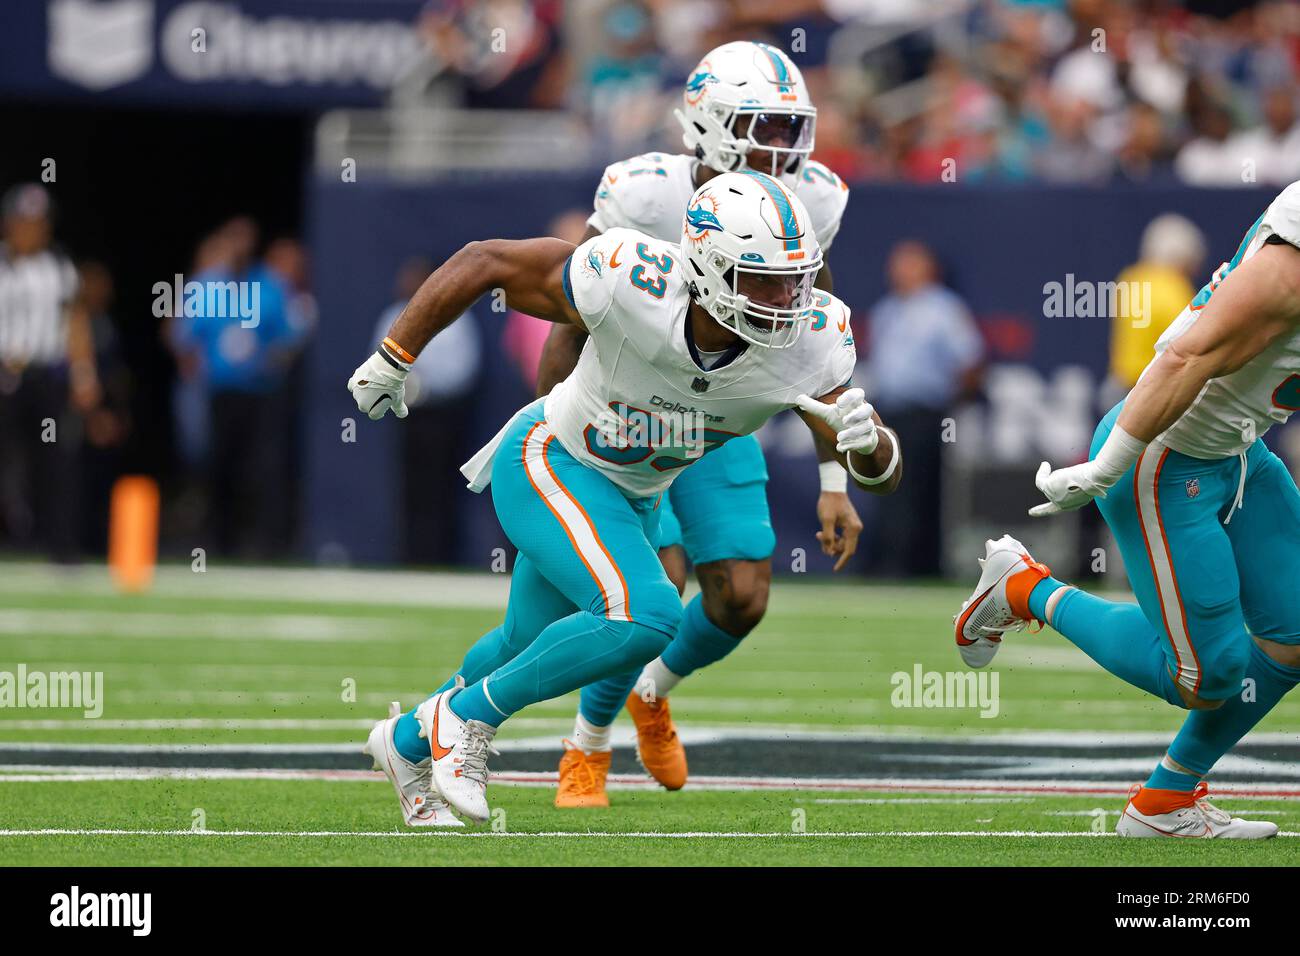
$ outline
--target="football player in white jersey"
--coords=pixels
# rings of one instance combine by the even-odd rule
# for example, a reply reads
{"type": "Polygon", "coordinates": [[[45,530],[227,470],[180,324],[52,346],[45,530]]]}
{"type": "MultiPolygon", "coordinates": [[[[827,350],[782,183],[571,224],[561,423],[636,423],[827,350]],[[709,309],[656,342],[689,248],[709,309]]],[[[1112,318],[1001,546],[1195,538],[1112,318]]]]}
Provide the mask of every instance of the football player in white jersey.
{"type": "MultiPolygon", "coordinates": [[[[610,757],[610,729],[624,705],[637,725],[637,755],[649,773],[668,789],[680,789],[687,780],[686,755],[670,713],[668,695],[682,678],[729,655],[760,622],[766,611],[775,541],[766,495],[767,469],[757,437],[732,440],[677,480],[662,504],[660,555],[671,580],[684,590],[689,556],[702,592],[688,603],[680,630],[667,650],[640,673],[624,674],[583,690],[573,735],[561,762],[557,807],[608,806],[605,783],[610,757]]],[[[815,283],[828,292],[833,288],[826,258],[848,199],[848,186],[825,166],[811,159],[817,114],[799,70],[785,53],[767,44],[736,41],[709,51],[690,76],[677,114],[688,154],[650,153],[608,166],[599,182],[586,237],[628,227],[661,239],[679,241],[689,197],[701,186],[724,172],[753,168],[779,179],[805,206],[824,258],[815,283]]],[[[856,550],[861,521],[847,494],[847,477],[830,445],[817,444],[822,490],[816,505],[822,550],[837,557],[835,570],[842,568],[856,550]]],[[[556,325],[548,338],[539,369],[538,393],[544,395],[573,370],[587,334],[574,325],[556,325]]],[[[693,230],[709,228],[703,217],[693,230]]]]}
{"type": "Polygon", "coordinates": [[[1191,713],[1145,786],[1135,788],[1117,824],[1121,837],[1268,838],[1278,833],[1274,823],[1236,819],[1209,804],[1203,777],[1300,679],[1300,493],[1285,466],[1260,439],[1273,424],[1286,422],[1300,402],[1300,181],[1284,190],[1249,229],[1232,259],[1224,263],[1157,343],[1157,354],[1127,397],[1098,426],[1088,462],[1054,470],[1043,462],[1035,481],[1048,500],[1029,512],[1040,517],[1096,502],[1118,542],[1138,605],[1106,601],[1057,581],[1010,536],[987,543],[981,580],[956,620],[956,641],[968,665],[983,666],[995,655],[1004,632],[1037,620],[1055,628],[1111,673],[1191,713]]]}
{"type": "Polygon", "coordinates": [[[644,666],[664,650],[682,620],[681,598],[656,557],[660,502],[676,477],[736,437],[750,434],[775,413],[795,407],[812,429],[836,447],[839,461],[870,492],[889,494],[901,478],[899,444],[857,388],[848,387],[856,358],[844,304],[812,288],[822,257],[801,202],[777,181],[753,172],[712,179],[692,197],[681,243],[666,242],[632,230],[613,229],[576,247],[557,239],[472,242],[431,275],[395,322],[381,347],[347,383],[359,407],[375,420],[390,410],[405,417],[404,382],[412,361],[434,336],[490,289],[503,288],[512,307],[548,320],[576,324],[591,334],[573,373],[546,397],[521,410],[462,470],[476,490],[491,482],[497,518],[519,551],[504,622],[473,645],[456,674],[419,707],[375,724],[365,749],[394,784],[406,822],[418,826],[457,825],[456,813],[477,821],[487,818],[487,761],[498,725],[523,707],[644,666]]]}

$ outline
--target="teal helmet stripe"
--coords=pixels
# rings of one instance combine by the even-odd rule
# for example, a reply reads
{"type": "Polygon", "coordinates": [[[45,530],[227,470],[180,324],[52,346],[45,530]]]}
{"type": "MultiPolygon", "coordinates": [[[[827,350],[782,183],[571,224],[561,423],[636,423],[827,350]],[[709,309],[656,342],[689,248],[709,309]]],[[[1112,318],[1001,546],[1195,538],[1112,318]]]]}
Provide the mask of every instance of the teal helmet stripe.
{"type": "Polygon", "coordinates": [[[766,55],[772,64],[776,81],[781,87],[781,92],[788,92],[791,81],[789,72],[783,56],[769,44],[756,44],[766,55]]]}
{"type": "Polygon", "coordinates": [[[741,172],[756,179],[773,201],[781,220],[785,243],[786,251],[800,249],[802,231],[787,193],[782,185],[767,175],[750,169],[746,169],[741,172]]]}

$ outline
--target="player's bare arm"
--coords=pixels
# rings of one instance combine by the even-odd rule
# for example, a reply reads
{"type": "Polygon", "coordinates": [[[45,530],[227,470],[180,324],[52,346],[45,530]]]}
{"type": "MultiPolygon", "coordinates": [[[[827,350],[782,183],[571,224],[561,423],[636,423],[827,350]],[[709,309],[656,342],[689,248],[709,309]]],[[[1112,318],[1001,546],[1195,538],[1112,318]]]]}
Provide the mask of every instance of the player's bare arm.
{"type": "Polygon", "coordinates": [[[840,462],[833,441],[814,428],[813,439],[821,473],[822,488],[817,501],[816,514],[822,529],[815,534],[824,554],[838,558],[832,570],[839,572],[856,552],[859,538],[863,528],[861,518],[847,493],[847,474],[840,462]]]}
{"type": "Polygon", "coordinates": [[[1029,511],[1036,518],[1078,508],[1105,494],[1131,467],[1148,443],[1176,423],[1186,413],[1208,382],[1239,370],[1300,324],[1300,250],[1285,244],[1266,244],[1227,275],[1205,307],[1205,312],[1187,332],[1172,341],[1146,371],[1129,396],[1111,434],[1093,460],[1054,471],[1046,461],[1040,467],[1035,483],[1048,500],[1029,511]]]}
{"type": "Polygon", "coordinates": [[[406,418],[407,410],[404,400],[405,379],[417,356],[430,341],[490,289],[503,289],[508,306],[548,321],[582,327],[582,320],[565,295],[563,270],[575,247],[559,239],[541,238],[524,240],[492,240],[473,242],[462,248],[426,279],[391,327],[379,349],[355,372],[347,384],[361,410],[375,421],[391,409],[398,418],[406,418]]]}
{"type": "Polygon", "coordinates": [[[1186,411],[1209,380],[1234,373],[1300,324],[1300,250],[1288,244],[1267,244],[1227,275],[1206,305],[1204,314],[1188,332],[1171,342],[1134,387],[1117,422],[1138,441],[1149,442],[1173,425],[1186,411]]]}
{"type": "MultiPolygon", "coordinates": [[[[557,323],[550,331],[544,345],[538,368],[537,394],[540,398],[550,393],[556,385],[571,374],[576,365],[587,338],[587,332],[581,326],[569,323],[557,323]]],[[[589,225],[581,240],[585,242],[601,234],[601,230],[589,225]]]]}
{"type": "Polygon", "coordinates": [[[896,490],[902,475],[902,454],[897,435],[885,425],[860,388],[842,388],[815,399],[805,396],[797,397],[797,411],[815,435],[834,444],[836,458],[847,470],[859,486],[873,494],[886,495],[896,490]]]}
{"type": "Polygon", "coordinates": [[[581,325],[581,320],[564,293],[562,269],[575,247],[560,239],[539,238],[524,240],[490,240],[469,243],[429,276],[393,324],[388,336],[416,356],[430,340],[484,294],[496,287],[504,290],[507,303],[512,308],[548,321],[581,325]]]}
{"type": "Polygon", "coordinates": [[[578,326],[569,324],[557,324],[550,329],[539,360],[536,394],[540,397],[549,394],[557,384],[566,379],[575,368],[587,339],[587,332],[578,326]]]}
{"type": "MultiPolygon", "coordinates": [[[[823,528],[816,535],[824,554],[838,557],[832,571],[839,572],[855,553],[863,525],[860,517],[846,491],[847,477],[837,457],[835,443],[814,430],[814,444],[819,466],[822,485],[816,508],[817,517],[823,528]]],[[[830,263],[824,262],[814,281],[814,287],[832,294],[835,288],[830,263]]]]}

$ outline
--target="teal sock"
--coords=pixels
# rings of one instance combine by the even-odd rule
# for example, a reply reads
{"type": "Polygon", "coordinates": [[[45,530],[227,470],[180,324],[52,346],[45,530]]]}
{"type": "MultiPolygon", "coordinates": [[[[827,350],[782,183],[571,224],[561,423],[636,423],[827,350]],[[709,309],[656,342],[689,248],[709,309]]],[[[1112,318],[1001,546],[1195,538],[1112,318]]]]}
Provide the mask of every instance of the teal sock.
{"type": "Polygon", "coordinates": [[[530,704],[557,697],[605,678],[625,673],[644,664],[660,654],[668,642],[670,636],[650,626],[630,621],[614,621],[580,610],[548,625],[529,646],[516,656],[452,698],[449,708],[463,719],[477,719],[496,727],[509,716],[530,704]]]}
{"type": "Polygon", "coordinates": [[[1230,697],[1217,710],[1191,710],[1168,751],[1170,758],[1182,766],[1202,776],[1208,774],[1214,764],[1251,730],[1300,680],[1300,670],[1279,663],[1268,655],[1251,639],[1250,656],[1245,678],[1253,682],[1244,686],[1242,692],[1230,697]]]}
{"type": "Polygon", "coordinates": [[[722,659],[738,647],[742,639],[732,635],[716,626],[705,613],[701,594],[697,596],[686,606],[681,623],[672,641],[665,652],[661,655],[664,665],[675,674],[685,677],[694,671],[722,659]]]}
{"type": "Polygon", "coordinates": [[[1031,592],[1028,601],[1030,611],[1038,621],[1047,622],[1046,604],[1049,597],[1059,588],[1068,587],[1065,583],[1051,577],[1047,577],[1037,583],[1031,592]]]}
{"type": "Polygon", "coordinates": [[[596,727],[607,727],[613,723],[628,697],[641,673],[641,669],[637,668],[619,675],[612,676],[583,688],[580,697],[579,712],[583,718],[596,727]]]}
{"type": "Polygon", "coordinates": [[[431,757],[431,748],[428,740],[419,736],[419,724],[415,717],[415,707],[398,719],[394,729],[394,747],[402,757],[414,764],[431,757]]]}
{"type": "Polygon", "coordinates": [[[1189,792],[1193,791],[1202,778],[1198,775],[1183,773],[1166,767],[1163,763],[1159,763],[1149,777],[1145,784],[1145,788],[1189,792]]]}
{"type": "Polygon", "coordinates": [[[451,711],[463,720],[477,720],[493,727],[497,726],[510,715],[494,705],[486,689],[486,680],[480,680],[452,697],[448,706],[451,711]]]}
{"type": "MultiPolygon", "coordinates": [[[[434,694],[445,691],[455,686],[457,677],[462,677],[469,686],[512,658],[517,650],[510,643],[504,626],[499,626],[483,635],[467,652],[460,669],[435,690],[434,694]]],[[[427,740],[419,736],[419,723],[415,718],[416,706],[400,718],[394,728],[394,746],[400,755],[412,762],[418,762],[430,756],[430,746],[427,740]]]]}
{"type": "Polygon", "coordinates": [[[1050,625],[1106,670],[1130,684],[1180,707],[1184,705],[1166,665],[1163,636],[1153,630],[1138,605],[1104,600],[1049,577],[1039,582],[1031,592],[1028,603],[1032,614],[1050,625]],[[1069,589],[1057,598],[1049,619],[1047,604],[1049,600],[1060,587],[1069,589]]]}

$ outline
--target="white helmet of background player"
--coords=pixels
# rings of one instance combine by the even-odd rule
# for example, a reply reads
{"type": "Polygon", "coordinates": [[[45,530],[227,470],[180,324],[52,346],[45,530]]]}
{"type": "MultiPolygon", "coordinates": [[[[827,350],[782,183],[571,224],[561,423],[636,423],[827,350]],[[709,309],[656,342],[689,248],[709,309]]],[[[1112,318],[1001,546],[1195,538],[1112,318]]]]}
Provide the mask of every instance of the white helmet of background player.
{"type": "Polygon", "coordinates": [[[682,247],[693,297],[715,320],[752,344],[772,348],[787,348],[795,343],[812,314],[813,284],[823,259],[804,204],[777,179],[749,170],[714,177],[696,191],[688,205],[684,221],[682,247]]]}
{"type": "Polygon", "coordinates": [[[802,163],[813,152],[816,113],[799,70],[784,52],[770,45],[746,41],[726,43],[707,54],[690,76],[684,94],[684,107],[674,112],[684,129],[683,144],[707,166],[722,172],[742,170],[751,151],[766,153],[770,158],[755,167],[774,176],[797,173],[802,163]]]}

